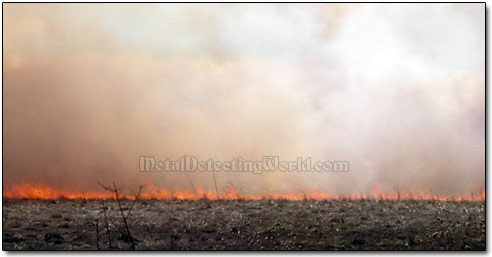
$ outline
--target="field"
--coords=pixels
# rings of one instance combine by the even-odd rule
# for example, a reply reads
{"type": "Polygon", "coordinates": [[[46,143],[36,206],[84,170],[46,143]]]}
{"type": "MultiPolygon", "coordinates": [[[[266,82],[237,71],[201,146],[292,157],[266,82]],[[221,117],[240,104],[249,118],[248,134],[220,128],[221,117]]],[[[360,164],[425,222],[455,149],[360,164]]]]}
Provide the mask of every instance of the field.
{"type": "MultiPolygon", "coordinates": [[[[485,250],[485,219],[484,202],[397,201],[362,200],[358,201],[336,200],[323,201],[307,200],[303,201],[271,200],[252,201],[238,200],[204,200],[193,201],[165,200],[143,200],[136,202],[128,219],[128,226],[137,250],[287,250],[485,250]]],[[[132,249],[117,201],[104,201],[104,210],[101,202],[94,200],[21,200],[3,199],[3,250],[98,250],[117,249],[132,249]],[[107,224],[109,228],[109,241],[107,224]]],[[[132,201],[128,200],[122,202],[124,214],[129,211],[132,201]]]]}

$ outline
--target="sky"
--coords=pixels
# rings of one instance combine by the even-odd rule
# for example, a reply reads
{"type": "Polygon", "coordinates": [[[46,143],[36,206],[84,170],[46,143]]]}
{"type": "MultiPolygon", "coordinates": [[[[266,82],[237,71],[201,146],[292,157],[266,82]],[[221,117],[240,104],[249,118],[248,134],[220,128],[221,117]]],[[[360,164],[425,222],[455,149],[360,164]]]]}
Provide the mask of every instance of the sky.
{"type": "MultiPolygon", "coordinates": [[[[276,155],[285,160],[294,160],[298,157],[310,157],[314,160],[341,160],[350,162],[350,172],[294,173],[274,172],[262,175],[246,173],[216,173],[219,186],[233,185],[248,193],[261,193],[267,190],[319,190],[343,193],[368,192],[376,186],[386,191],[430,189],[437,194],[462,194],[485,186],[485,4],[23,4],[5,3],[3,9],[3,186],[29,183],[75,190],[97,190],[97,181],[108,184],[112,181],[129,186],[147,183],[169,189],[190,189],[186,173],[143,173],[138,171],[138,156],[151,155],[164,159],[192,155],[201,160],[212,158],[224,161],[239,157],[248,160],[257,160],[266,155],[276,155]]],[[[210,173],[197,172],[189,175],[196,186],[207,189],[215,187],[210,173]]]]}

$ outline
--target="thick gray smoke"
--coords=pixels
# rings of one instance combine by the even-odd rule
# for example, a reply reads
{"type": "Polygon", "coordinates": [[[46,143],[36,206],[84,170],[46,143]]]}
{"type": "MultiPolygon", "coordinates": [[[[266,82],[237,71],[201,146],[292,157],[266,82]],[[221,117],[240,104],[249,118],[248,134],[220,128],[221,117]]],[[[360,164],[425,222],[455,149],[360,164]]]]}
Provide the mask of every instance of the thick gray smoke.
{"type": "MultiPolygon", "coordinates": [[[[485,186],[485,12],[483,4],[258,4],[4,4],[3,121],[4,158],[3,169],[4,186],[26,183],[40,183],[63,189],[98,190],[97,181],[107,183],[114,181],[129,186],[147,182],[170,189],[191,189],[184,173],[138,173],[138,156],[153,155],[162,159],[193,155],[201,159],[229,160],[236,157],[258,160],[264,155],[277,155],[286,160],[293,160],[298,156],[311,157],[315,160],[345,160],[350,162],[349,173],[278,173],[260,174],[216,173],[219,188],[232,183],[246,193],[261,193],[267,190],[322,190],[343,193],[368,192],[375,186],[390,192],[396,187],[405,190],[431,189],[437,194],[459,194],[485,186]]],[[[215,187],[210,173],[192,173],[191,177],[196,186],[208,189],[215,187]]]]}

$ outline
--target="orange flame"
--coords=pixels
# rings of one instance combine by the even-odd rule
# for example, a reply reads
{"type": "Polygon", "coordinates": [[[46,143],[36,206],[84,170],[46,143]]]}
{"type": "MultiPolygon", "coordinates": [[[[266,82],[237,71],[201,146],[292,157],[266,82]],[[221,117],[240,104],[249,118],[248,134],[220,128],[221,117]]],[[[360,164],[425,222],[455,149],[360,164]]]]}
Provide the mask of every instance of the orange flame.
{"type": "MultiPolygon", "coordinates": [[[[381,200],[390,200],[394,201],[403,200],[427,200],[450,201],[485,201],[485,192],[480,189],[475,193],[451,196],[440,196],[436,195],[429,190],[417,192],[402,192],[386,193],[375,187],[369,194],[356,193],[345,195],[320,191],[303,192],[293,191],[288,191],[283,193],[273,192],[262,195],[255,195],[241,194],[233,187],[229,187],[223,192],[218,195],[215,191],[201,189],[197,189],[196,193],[182,190],[168,190],[150,185],[146,185],[139,198],[144,199],[151,199],[164,200],[168,199],[185,200],[213,199],[236,200],[256,200],[267,199],[278,200],[282,199],[289,200],[362,200],[366,199],[381,200]]],[[[8,199],[38,199],[42,200],[57,199],[110,199],[114,197],[113,193],[104,191],[98,192],[75,192],[63,190],[58,190],[45,185],[37,185],[22,184],[3,188],[3,198],[8,199]]],[[[134,199],[133,194],[122,193],[121,198],[134,199]]]]}

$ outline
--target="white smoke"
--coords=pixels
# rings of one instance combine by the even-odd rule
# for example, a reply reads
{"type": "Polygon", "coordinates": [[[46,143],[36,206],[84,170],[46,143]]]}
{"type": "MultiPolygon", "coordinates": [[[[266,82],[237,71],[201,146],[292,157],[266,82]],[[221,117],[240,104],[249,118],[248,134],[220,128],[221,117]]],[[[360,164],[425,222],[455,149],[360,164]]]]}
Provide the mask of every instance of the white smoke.
{"type": "MultiPolygon", "coordinates": [[[[397,187],[408,190],[430,189],[439,194],[464,193],[484,185],[485,165],[485,54],[484,7],[480,4],[144,4],[56,4],[52,5],[4,4],[4,184],[38,183],[84,190],[97,188],[96,181],[115,181],[129,185],[149,181],[161,187],[190,189],[185,174],[143,174],[138,172],[138,155],[149,155],[176,159],[184,155],[228,160],[237,157],[256,160],[265,155],[278,155],[287,160],[302,156],[322,160],[345,160],[350,162],[350,173],[327,173],[217,174],[219,185],[231,183],[248,193],[261,193],[267,190],[323,190],[344,193],[367,192],[377,185],[388,192],[397,187]]],[[[190,175],[197,186],[212,189],[213,185],[210,173],[190,175]]]]}

